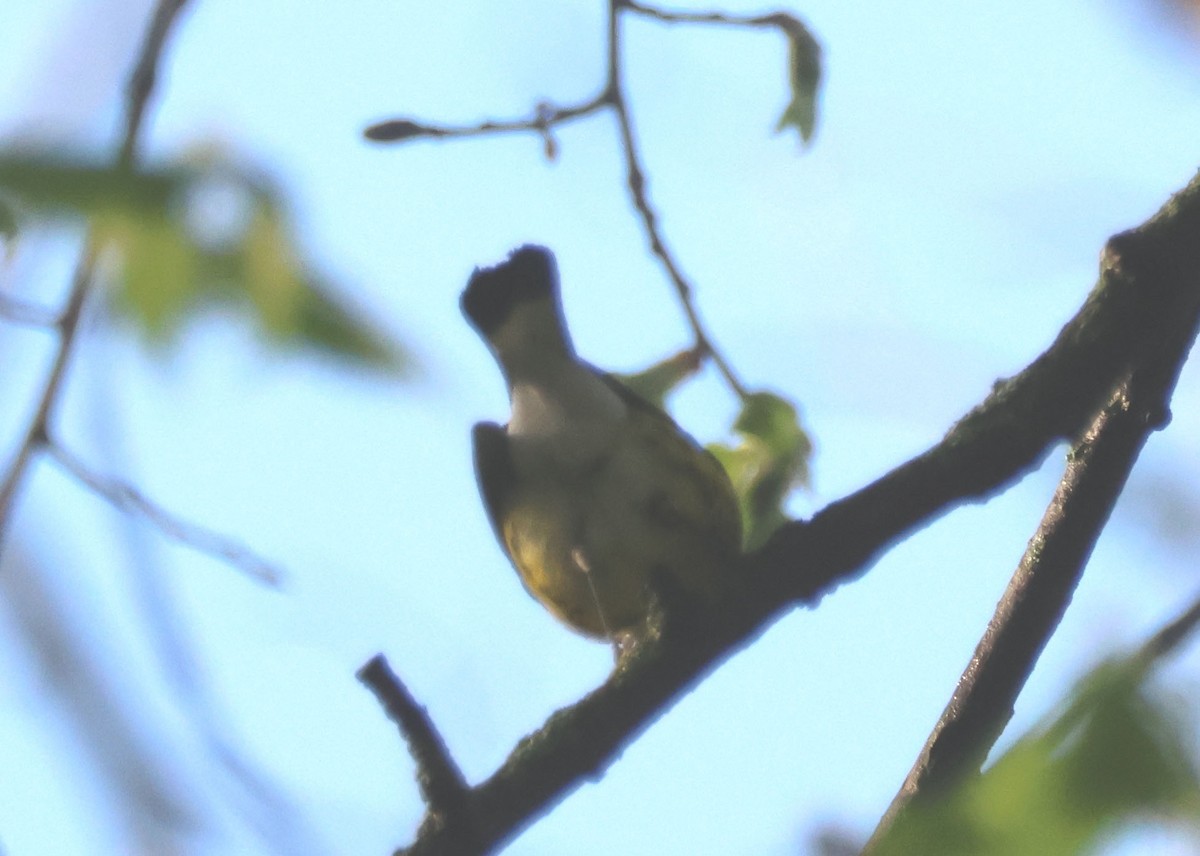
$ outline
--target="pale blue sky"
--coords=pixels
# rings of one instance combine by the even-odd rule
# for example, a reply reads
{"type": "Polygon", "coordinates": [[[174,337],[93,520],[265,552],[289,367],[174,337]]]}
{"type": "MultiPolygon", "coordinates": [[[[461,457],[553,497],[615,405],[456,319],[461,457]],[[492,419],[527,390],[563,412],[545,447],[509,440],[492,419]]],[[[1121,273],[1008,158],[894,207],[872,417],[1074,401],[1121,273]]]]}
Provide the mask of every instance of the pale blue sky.
{"type": "MultiPolygon", "coordinates": [[[[295,222],[312,262],[422,355],[424,378],[407,387],[266,351],[243,326],[215,317],[197,326],[168,361],[155,361],[125,336],[94,333],[82,342],[63,418],[66,439],[100,469],[125,474],[166,507],[243,540],[287,569],[285,590],[268,592],[209,559],[143,534],[150,567],[133,574],[120,519],[48,466],[39,466],[16,521],[16,544],[48,572],[118,696],[133,699],[148,749],[184,784],[177,800],[201,818],[187,853],[273,853],[235,807],[246,805],[166,675],[137,597],[148,575],[170,593],[221,735],[291,800],[298,819],[283,853],[382,853],[409,841],[422,811],[405,749],[352,672],[382,650],[437,722],[469,779],[487,776],[522,735],[605,678],[609,650],[570,634],[527,597],[495,545],[475,493],[467,438],[472,421],[505,415],[499,372],[458,312],[457,295],[471,269],[531,240],[558,252],[567,314],[580,352],[604,368],[634,370],[687,344],[686,327],[626,200],[612,118],[598,115],[560,130],[560,160],[546,164],[538,138],[518,136],[388,148],[364,144],[361,128],[396,114],[464,124],[591,96],[602,77],[602,3],[307,4],[194,0],[172,45],[146,150],[153,162],[214,141],[269,171],[290,191],[295,222]]],[[[817,139],[809,152],[770,130],[787,99],[783,40],[773,34],[629,23],[627,76],[653,200],[715,337],[747,383],[780,391],[799,403],[817,442],[814,491],[794,500],[800,514],[853,490],[936,441],[954,419],[1043,349],[1090,289],[1105,236],[1145,219],[1198,167],[1200,61],[1121,3],[851,4],[819,0],[795,7],[824,45],[828,73],[817,139]]],[[[511,854],[793,854],[826,821],[866,834],[891,798],[945,702],[1052,491],[1062,462],[1055,453],[1044,468],[986,506],[962,508],[897,548],[863,580],[782,621],[693,692],[625,752],[599,783],[585,785],[513,843],[511,854]]],[[[1028,728],[1089,664],[1168,618],[1197,588],[1188,559],[1196,531],[1161,549],[1151,501],[1175,487],[1195,504],[1200,388],[1185,370],[1170,431],[1152,440],[1130,489],[1144,500],[1119,514],[1018,709],[1014,729],[1028,728]]],[[[7,853],[111,853],[129,846],[108,798],[114,787],[85,751],[10,611],[0,612],[0,767],[28,772],[0,783],[0,836],[7,853]]],[[[119,86],[148,2],[8,3],[0,13],[0,134],[30,130],[88,149],[109,144],[119,86]]],[[[15,439],[47,353],[45,335],[2,327],[0,438],[15,439]]],[[[735,403],[708,372],[675,399],[679,420],[704,440],[721,438],[735,403]]],[[[3,276],[32,296],[58,294],[70,262],[50,241],[24,247],[3,276]]],[[[1192,652],[1177,672],[1195,686],[1198,658],[1192,652]]]]}

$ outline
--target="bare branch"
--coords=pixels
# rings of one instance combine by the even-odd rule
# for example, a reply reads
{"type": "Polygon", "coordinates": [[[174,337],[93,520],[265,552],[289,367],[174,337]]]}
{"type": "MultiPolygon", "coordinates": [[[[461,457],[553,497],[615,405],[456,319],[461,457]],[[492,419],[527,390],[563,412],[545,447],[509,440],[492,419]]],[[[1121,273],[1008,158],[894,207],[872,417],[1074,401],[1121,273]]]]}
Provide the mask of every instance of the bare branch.
{"type": "Polygon", "coordinates": [[[282,574],[276,566],[236,541],[212,530],[190,522],[169,512],[127,483],[96,473],[58,442],[48,441],[45,450],[62,468],[78,482],[122,512],[139,516],[153,525],[166,536],[192,549],[212,556],[232,566],[259,582],[275,588],[280,584],[282,574]]]}
{"type": "Polygon", "coordinates": [[[131,168],[136,161],[141,139],[140,133],[150,99],[157,83],[159,66],[166,41],[178,19],[178,15],[189,0],[159,0],[126,89],[126,107],[124,119],[124,131],[118,151],[116,162],[118,168],[124,169],[131,168]]]}
{"type": "Polygon", "coordinates": [[[797,27],[803,28],[799,21],[788,13],[780,12],[756,15],[737,15],[714,11],[698,12],[669,10],[651,6],[632,0],[619,0],[619,5],[623,8],[640,15],[667,23],[683,23],[710,24],[756,28],[773,27],[789,31],[797,27]]]}
{"type": "Polygon", "coordinates": [[[434,125],[405,118],[392,119],[369,126],[363,133],[367,139],[377,142],[399,142],[426,137],[440,139],[474,137],[508,133],[533,132],[544,135],[553,127],[596,112],[608,104],[608,94],[603,92],[590,100],[566,107],[540,104],[532,116],[524,119],[510,119],[486,120],[475,125],[461,126],[434,125]]]}
{"type": "Polygon", "coordinates": [[[616,116],[626,168],[628,186],[633,204],[642,221],[652,253],[659,259],[675,289],[694,336],[696,347],[710,357],[731,389],[743,402],[748,396],[748,391],[734,373],[729,363],[715,347],[705,330],[692,300],[693,288],[684,275],[673,253],[668,249],[658,224],[657,215],[649,200],[645,175],[638,153],[631,119],[623,89],[620,60],[621,49],[619,12],[624,8],[635,9],[623,0],[611,0],[609,13],[608,58],[608,91],[611,105],[616,116]]]}
{"type": "Polygon", "coordinates": [[[467,807],[468,788],[457,765],[453,760],[444,742],[424,708],[418,704],[382,655],[376,655],[358,671],[357,678],[373,692],[390,719],[399,727],[417,767],[417,779],[432,822],[440,827],[449,824],[465,825],[462,815],[467,807]]]}
{"type": "Polygon", "coordinates": [[[638,157],[630,119],[622,97],[617,96],[613,103],[622,140],[622,149],[625,156],[628,186],[632,201],[642,220],[652,253],[659,259],[675,289],[695,338],[695,347],[713,360],[726,382],[742,401],[748,398],[748,391],[734,373],[729,363],[715,347],[705,331],[692,299],[693,288],[682,272],[674,255],[667,247],[657,223],[657,216],[648,199],[645,176],[638,157]]]}
{"type": "MultiPolygon", "coordinates": [[[[59,342],[49,374],[44,382],[35,413],[0,485],[0,552],[2,552],[16,496],[22,485],[34,454],[45,445],[48,432],[66,375],[66,371],[77,336],[83,307],[92,286],[99,249],[95,236],[90,234],[74,272],[64,308],[58,320],[59,342]]],[[[155,85],[157,70],[167,38],[186,0],[159,0],[127,88],[123,134],[114,157],[119,169],[131,169],[136,161],[142,123],[155,85]]]]}
{"type": "Polygon", "coordinates": [[[954,504],[969,498],[984,498],[1014,478],[1035,467],[1055,440],[1074,440],[1087,427],[1132,366],[1146,363],[1176,331],[1190,329],[1200,303],[1200,172],[1144,225],[1111,238],[1102,255],[1099,281],[1074,317],[1064,326],[1053,344],[1017,376],[997,382],[988,398],[956,423],[942,442],[851,495],[828,505],[807,525],[786,525],[775,533],[764,552],[793,557],[794,576],[777,578],[780,585],[795,586],[791,596],[804,600],[863,573],[892,540],[928,524],[954,504]]]}

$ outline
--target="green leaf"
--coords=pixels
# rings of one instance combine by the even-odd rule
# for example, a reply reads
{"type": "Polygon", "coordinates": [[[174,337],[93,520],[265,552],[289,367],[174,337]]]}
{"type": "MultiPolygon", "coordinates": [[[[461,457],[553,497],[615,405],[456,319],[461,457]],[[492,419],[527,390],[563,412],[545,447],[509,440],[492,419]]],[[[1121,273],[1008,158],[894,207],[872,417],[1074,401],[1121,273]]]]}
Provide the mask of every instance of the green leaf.
{"type": "Polygon", "coordinates": [[[816,39],[798,19],[786,14],[779,14],[776,21],[787,36],[789,45],[788,54],[789,81],[792,98],[777,123],[776,132],[780,132],[789,127],[793,127],[798,131],[802,144],[809,144],[815,132],[817,117],[817,103],[822,71],[821,66],[821,48],[816,39]]]}
{"type": "Polygon", "coordinates": [[[403,372],[411,359],[361,312],[342,300],[329,286],[317,283],[304,271],[296,249],[291,243],[276,208],[263,204],[254,214],[243,241],[244,280],[268,338],[280,344],[309,346],[332,356],[368,367],[394,372],[403,372]]]}
{"type": "Polygon", "coordinates": [[[301,296],[304,285],[300,263],[275,210],[264,203],[258,205],[242,238],[243,272],[245,288],[268,337],[285,342],[297,329],[301,296]]]}
{"type": "Polygon", "coordinates": [[[366,319],[366,315],[335,296],[332,292],[318,283],[306,282],[300,296],[297,315],[298,340],[316,347],[329,354],[359,365],[401,374],[411,371],[412,358],[397,344],[366,319]]]}
{"type": "Polygon", "coordinates": [[[10,195],[24,208],[48,218],[86,218],[105,250],[114,260],[117,273],[111,295],[113,307],[134,320],[150,342],[166,346],[177,340],[186,323],[211,306],[222,305],[245,317],[271,344],[308,349],[361,366],[402,374],[411,362],[405,351],[365,314],[342,300],[331,286],[317,284],[307,269],[284,216],[282,200],[261,178],[220,158],[212,149],[177,164],[134,172],[95,165],[49,153],[0,153],[0,192],[10,195]],[[247,215],[214,225],[204,218],[238,209],[241,202],[247,215]],[[223,204],[203,206],[204,191],[216,187],[226,194],[223,204]]]}
{"type": "Polygon", "coordinates": [[[784,398],[768,392],[756,392],[748,396],[733,426],[740,439],[736,446],[714,444],[709,447],[728,472],[741,506],[745,549],[757,549],[787,518],[783,507],[787,497],[796,486],[808,485],[809,476],[808,463],[812,450],[811,439],[801,425],[796,408],[784,398]]]}
{"type": "Polygon", "coordinates": [[[1200,786],[1194,766],[1188,735],[1192,732],[1176,710],[1143,688],[1145,669],[1140,661],[1113,661],[1093,671],[1076,691],[1076,697],[1061,718],[1047,731],[1046,740],[1056,755],[1070,798],[1069,806],[1078,816],[1117,816],[1134,811],[1170,811],[1189,798],[1194,808],[1200,786]]]}
{"type": "Polygon", "coordinates": [[[138,319],[148,338],[157,344],[166,344],[177,334],[186,319],[190,303],[196,298],[198,252],[178,223],[164,218],[137,219],[127,215],[109,214],[94,218],[95,234],[102,243],[118,252],[120,264],[119,278],[113,300],[122,310],[138,319]]]}
{"type": "Polygon", "coordinates": [[[697,372],[702,362],[702,352],[695,347],[671,356],[636,374],[619,374],[615,375],[618,380],[645,400],[665,410],[665,398],[674,388],[697,372]]]}
{"type": "Polygon", "coordinates": [[[1149,816],[1184,820],[1194,817],[1200,805],[1200,780],[1196,775],[1191,738],[1193,727],[1174,709],[1143,687],[1144,668],[1129,661],[1115,661],[1098,667],[1080,683],[1062,709],[1051,721],[1020,740],[980,777],[969,781],[937,803],[911,804],[873,852],[878,856],[914,853],[951,856],[985,856],[1024,853],[1067,856],[1087,852],[1124,821],[1149,816]]]}
{"type": "Polygon", "coordinates": [[[32,211],[48,215],[91,215],[118,212],[147,217],[165,217],[171,201],[178,198],[194,175],[189,168],[162,169],[149,172],[131,172],[47,153],[26,152],[0,152],[0,186],[32,211]]]}
{"type": "Polygon", "coordinates": [[[0,241],[8,242],[16,237],[19,231],[18,220],[15,209],[9,204],[7,200],[0,198],[0,241]]]}

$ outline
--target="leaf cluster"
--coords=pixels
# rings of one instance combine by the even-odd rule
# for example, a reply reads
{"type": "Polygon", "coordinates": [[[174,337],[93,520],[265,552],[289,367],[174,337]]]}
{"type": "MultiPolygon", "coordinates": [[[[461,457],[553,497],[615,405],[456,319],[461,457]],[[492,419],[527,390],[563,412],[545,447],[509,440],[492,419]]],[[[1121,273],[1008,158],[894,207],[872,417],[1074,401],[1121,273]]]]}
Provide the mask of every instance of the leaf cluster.
{"type": "Polygon", "coordinates": [[[304,349],[377,371],[400,374],[410,366],[410,358],[396,341],[310,269],[289,225],[281,195],[264,179],[209,150],[167,165],[133,171],[47,151],[0,151],[0,235],[13,242],[28,228],[47,221],[86,224],[92,242],[114,274],[108,285],[109,306],[132,320],[150,343],[161,346],[176,342],[189,321],[208,309],[219,308],[245,320],[272,346],[304,349]]]}

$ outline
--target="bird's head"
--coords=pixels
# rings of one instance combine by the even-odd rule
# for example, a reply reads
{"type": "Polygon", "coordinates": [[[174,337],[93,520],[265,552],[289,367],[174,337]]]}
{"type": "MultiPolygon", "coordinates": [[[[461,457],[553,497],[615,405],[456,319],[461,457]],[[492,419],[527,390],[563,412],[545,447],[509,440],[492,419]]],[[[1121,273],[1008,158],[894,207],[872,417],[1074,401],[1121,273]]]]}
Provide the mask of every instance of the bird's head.
{"type": "Polygon", "coordinates": [[[474,269],[461,298],[462,311],[470,323],[489,343],[506,372],[518,372],[541,361],[573,356],[574,352],[563,318],[559,293],[557,265],[551,251],[541,246],[525,245],[513,251],[506,260],[494,266],[474,269]]]}

